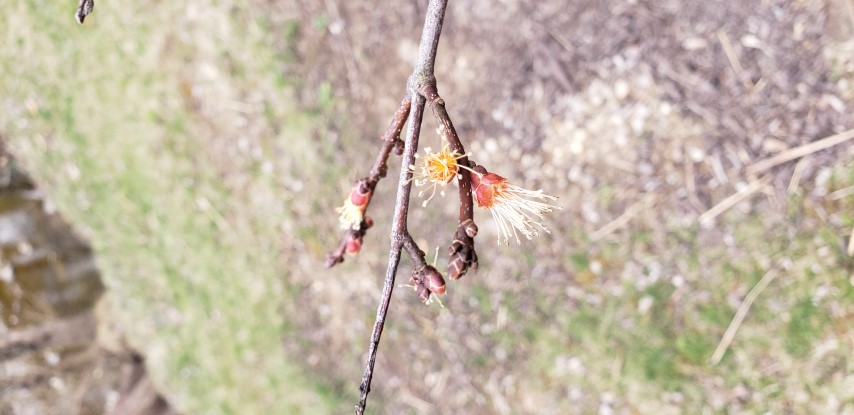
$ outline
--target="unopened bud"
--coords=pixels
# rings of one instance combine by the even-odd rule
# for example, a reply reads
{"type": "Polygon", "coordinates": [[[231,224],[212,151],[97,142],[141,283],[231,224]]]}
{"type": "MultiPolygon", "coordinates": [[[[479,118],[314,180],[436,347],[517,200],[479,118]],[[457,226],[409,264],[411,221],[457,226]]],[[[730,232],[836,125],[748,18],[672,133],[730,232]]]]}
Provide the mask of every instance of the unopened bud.
{"type": "Polygon", "coordinates": [[[350,200],[353,205],[360,207],[365,206],[370,199],[371,193],[370,189],[362,183],[358,183],[351,189],[350,196],[350,200]]]}
{"type": "Polygon", "coordinates": [[[423,272],[423,282],[430,291],[437,294],[444,294],[446,289],[444,279],[436,268],[428,265],[425,268],[423,272]]]}
{"type": "Polygon", "coordinates": [[[422,302],[426,302],[429,300],[431,293],[429,289],[424,285],[423,284],[417,286],[417,294],[419,298],[422,302]]]}
{"type": "Polygon", "coordinates": [[[361,242],[360,238],[351,237],[351,238],[347,240],[345,248],[346,253],[354,255],[359,253],[361,249],[361,242]]]}
{"type": "Polygon", "coordinates": [[[465,232],[468,237],[473,238],[477,235],[478,229],[478,228],[474,222],[470,220],[466,223],[465,228],[465,232]]]}
{"type": "Polygon", "coordinates": [[[458,253],[453,255],[449,263],[448,268],[448,275],[452,280],[456,280],[460,278],[465,274],[467,270],[464,257],[461,253],[458,253]]]}
{"type": "Polygon", "coordinates": [[[449,247],[448,252],[449,255],[453,255],[458,252],[462,250],[465,246],[462,241],[456,240],[455,239],[449,247]]]}

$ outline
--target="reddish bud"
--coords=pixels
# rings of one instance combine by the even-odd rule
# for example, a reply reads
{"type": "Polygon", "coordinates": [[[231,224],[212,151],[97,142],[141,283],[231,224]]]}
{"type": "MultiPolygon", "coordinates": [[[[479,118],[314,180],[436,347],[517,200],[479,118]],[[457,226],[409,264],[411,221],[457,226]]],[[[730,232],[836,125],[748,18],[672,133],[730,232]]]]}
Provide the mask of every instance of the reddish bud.
{"type": "Polygon", "coordinates": [[[360,207],[365,206],[370,199],[371,195],[371,191],[361,183],[357,183],[351,190],[350,195],[350,200],[353,205],[360,207]]]}
{"type": "Polygon", "coordinates": [[[452,257],[449,263],[448,268],[448,275],[452,280],[456,280],[462,277],[466,273],[467,269],[466,261],[462,253],[455,253],[452,257]]]}
{"type": "Polygon", "coordinates": [[[345,249],[346,253],[354,255],[359,253],[361,248],[361,242],[360,238],[355,238],[351,237],[351,238],[347,240],[345,249]]]}
{"type": "Polygon", "coordinates": [[[431,294],[430,290],[424,285],[418,285],[417,288],[417,294],[419,298],[422,302],[426,302],[428,301],[431,294]]]}
{"type": "Polygon", "coordinates": [[[438,294],[444,294],[446,290],[445,283],[444,279],[437,269],[432,266],[427,265],[429,266],[425,267],[423,281],[424,285],[432,292],[438,294]]]}

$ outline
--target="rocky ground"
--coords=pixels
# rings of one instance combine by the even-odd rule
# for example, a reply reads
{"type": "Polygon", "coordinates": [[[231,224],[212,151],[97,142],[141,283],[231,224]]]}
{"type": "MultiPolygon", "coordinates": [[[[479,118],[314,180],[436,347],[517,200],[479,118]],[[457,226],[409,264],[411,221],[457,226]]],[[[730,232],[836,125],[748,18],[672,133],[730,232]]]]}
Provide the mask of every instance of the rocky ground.
{"type": "Polygon", "coordinates": [[[164,415],[173,413],[166,402],[155,390],[147,376],[143,357],[131,349],[122,338],[122,330],[111,321],[108,308],[96,305],[103,294],[104,288],[90,248],[44,199],[43,194],[5,149],[5,142],[0,142],[0,236],[2,279],[0,286],[0,310],[3,318],[0,322],[0,413],[5,415],[50,414],[75,414],[79,415],[112,414],[164,415]]]}

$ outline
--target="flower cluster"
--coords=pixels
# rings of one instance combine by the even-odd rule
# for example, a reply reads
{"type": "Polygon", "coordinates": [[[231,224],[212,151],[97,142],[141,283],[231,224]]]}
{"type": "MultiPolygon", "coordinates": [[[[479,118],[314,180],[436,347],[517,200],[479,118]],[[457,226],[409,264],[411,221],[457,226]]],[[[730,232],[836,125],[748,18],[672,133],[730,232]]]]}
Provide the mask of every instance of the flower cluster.
{"type": "Polygon", "coordinates": [[[427,265],[413,270],[413,274],[409,281],[411,285],[416,291],[421,301],[429,304],[434,297],[441,306],[441,301],[434,295],[439,294],[443,294],[446,292],[445,281],[440,272],[433,265],[427,265]]]}
{"type": "MultiPolygon", "coordinates": [[[[413,179],[416,186],[429,186],[418,193],[421,197],[429,191],[430,195],[423,203],[424,207],[434,197],[437,187],[443,188],[457,176],[460,169],[470,170],[474,198],[478,207],[489,209],[499,229],[499,245],[502,238],[507,245],[512,236],[521,245],[520,233],[528,239],[539,235],[540,230],[550,233],[542,221],[546,219],[543,215],[561,207],[546,203],[557,199],[556,197],[544,194],[542,190],[532,191],[511,184],[503,177],[489,172],[481,166],[470,168],[458,162],[465,156],[451,150],[447,141],[443,136],[441,151],[433,152],[429,147],[425,148],[425,155],[419,158],[417,165],[409,166],[414,175],[413,179]]],[[[444,189],[439,192],[444,197],[444,189]]],[[[440,129],[438,134],[443,135],[440,129]]]]}
{"type": "Polygon", "coordinates": [[[520,233],[530,240],[534,236],[538,236],[540,228],[547,233],[551,233],[541,221],[545,220],[544,214],[561,207],[549,204],[543,201],[552,201],[558,198],[544,194],[542,190],[532,191],[513,185],[504,178],[494,173],[489,173],[481,166],[476,166],[472,175],[473,197],[479,207],[489,209],[500,231],[499,244],[503,235],[504,243],[508,244],[511,236],[516,239],[517,243],[521,244],[518,234],[520,233]]]}
{"type": "MultiPolygon", "coordinates": [[[[457,177],[460,168],[467,168],[457,162],[466,155],[451,150],[447,141],[443,136],[441,150],[434,153],[430,147],[425,147],[425,155],[420,157],[416,155],[418,159],[417,165],[411,165],[409,170],[413,172],[413,180],[416,186],[429,186],[419,192],[419,197],[423,197],[430,190],[430,195],[422,204],[424,207],[435,195],[437,187],[441,188],[440,195],[445,196],[444,187],[457,177]]],[[[442,135],[440,129],[438,134],[442,135]]]]}
{"type": "Polygon", "coordinates": [[[370,189],[362,183],[357,182],[348,194],[343,205],[335,210],[339,213],[339,221],[342,229],[348,229],[359,230],[364,219],[365,221],[364,213],[370,200],[372,193],[370,189]]]}

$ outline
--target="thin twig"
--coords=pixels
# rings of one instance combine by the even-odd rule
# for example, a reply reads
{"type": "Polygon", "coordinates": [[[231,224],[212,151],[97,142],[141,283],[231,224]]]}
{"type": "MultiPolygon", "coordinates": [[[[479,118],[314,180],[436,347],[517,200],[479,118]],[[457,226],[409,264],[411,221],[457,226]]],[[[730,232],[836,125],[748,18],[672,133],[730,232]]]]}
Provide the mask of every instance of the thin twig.
{"type": "Polygon", "coordinates": [[[747,314],[752,304],[758,296],[770,283],[776,276],[775,268],[771,268],[762,278],[748,293],[741,305],[739,307],[733,319],[730,323],[724,335],[710,359],[711,365],[717,365],[720,361],[734,338],[737,331],[747,314]]]}
{"type": "Polygon", "coordinates": [[[788,192],[792,194],[796,193],[804,170],[809,162],[809,158],[801,158],[796,165],[791,178],[790,183],[788,187],[788,192]]]}
{"type": "Polygon", "coordinates": [[[756,163],[747,168],[748,174],[755,174],[763,171],[778,165],[839,144],[849,140],[854,139],[854,128],[838,134],[837,134],[797,147],[782,152],[774,156],[756,163]]]}
{"type": "Polygon", "coordinates": [[[592,233],[590,236],[591,241],[597,241],[603,238],[609,234],[623,227],[642,210],[648,207],[648,206],[653,199],[653,194],[648,194],[640,201],[635,203],[625,210],[624,213],[601,228],[592,233]]]}
{"type": "MultiPolygon", "coordinates": [[[[402,149],[401,145],[400,134],[409,114],[411,106],[411,99],[407,92],[386,131],[381,138],[383,143],[368,176],[358,180],[353,184],[362,187],[364,192],[369,194],[365,207],[366,212],[377,184],[387,173],[387,161],[392,150],[402,149]]],[[[358,229],[348,229],[341,238],[337,248],[326,255],[325,266],[332,267],[344,261],[347,243],[352,240],[361,241],[371,224],[369,218],[365,216],[358,229]]]]}
{"type": "MultiPolygon", "coordinates": [[[[458,182],[460,205],[458,227],[454,235],[454,239],[448,251],[450,258],[448,269],[448,276],[454,280],[461,278],[469,269],[476,269],[478,264],[476,252],[474,246],[474,239],[478,230],[473,220],[473,213],[474,207],[472,195],[471,174],[468,169],[459,169],[458,174],[458,182]]],[[[444,100],[439,96],[435,83],[431,82],[423,86],[421,90],[440,126],[440,131],[448,142],[452,150],[462,155],[458,160],[459,165],[474,167],[467,157],[465,149],[446,110],[444,100]]]]}
{"type": "Polygon", "coordinates": [[[419,89],[424,85],[433,82],[433,71],[447,0],[430,0],[420,43],[418,59],[413,73],[408,82],[408,91],[411,98],[411,118],[408,126],[393,219],[388,266],[384,281],[383,291],[372,332],[367,361],[360,389],[360,399],[354,411],[358,415],[364,414],[378,348],[395,282],[396,274],[400,259],[400,255],[408,236],[407,219],[412,181],[409,166],[414,164],[425,105],[425,98],[419,94],[419,89]]]}
{"type": "Polygon", "coordinates": [[[771,179],[770,175],[759,180],[751,182],[748,186],[725,199],[698,217],[698,222],[704,226],[709,226],[713,220],[715,218],[722,213],[731,208],[757,191],[767,184],[771,179]]]}
{"type": "MultiPolygon", "coordinates": [[[[717,31],[717,36],[729,61],[732,68],[737,78],[743,79],[742,76],[743,71],[744,71],[737,54],[732,46],[732,45],[726,32],[721,29],[717,31]]],[[[743,80],[742,82],[744,87],[749,90],[754,86],[749,81],[743,80]]]]}
{"type": "Polygon", "coordinates": [[[357,415],[364,414],[367,398],[369,392],[378,348],[394,285],[401,252],[407,233],[406,226],[411,188],[410,173],[408,166],[414,163],[414,156],[417,149],[424,109],[424,98],[417,94],[413,94],[412,117],[409,127],[405,144],[391,235],[391,244],[387,269],[381,298],[371,336],[366,366],[360,387],[361,396],[355,412],[357,415]]]}

